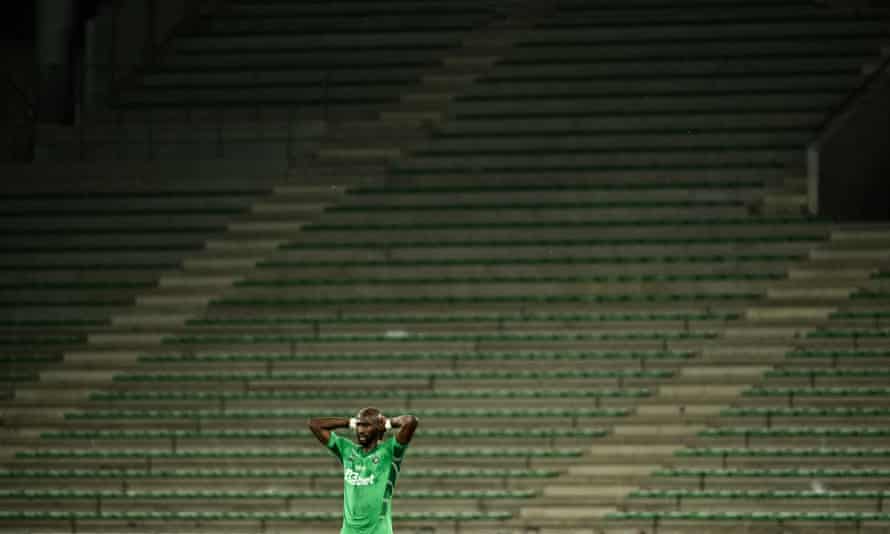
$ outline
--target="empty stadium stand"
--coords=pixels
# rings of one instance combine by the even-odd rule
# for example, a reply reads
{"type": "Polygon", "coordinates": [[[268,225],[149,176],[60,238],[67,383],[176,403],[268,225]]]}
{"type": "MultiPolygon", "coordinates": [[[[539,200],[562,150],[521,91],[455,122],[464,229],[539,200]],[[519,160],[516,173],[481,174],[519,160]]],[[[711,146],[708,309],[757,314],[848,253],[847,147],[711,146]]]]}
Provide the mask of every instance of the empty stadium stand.
{"type": "Polygon", "coordinates": [[[394,520],[398,533],[887,533],[890,471],[890,224],[839,223],[808,213],[803,150],[823,122],[881,59],[890,38],[890,10],[837,8],[802,0],[617,0],[376,2],[231,0],[174,41],[165,56],[104,111],[72,131],[44,129],[37,168],[88,168],[99,179],[21,182],[0,198],[3,250],[0,261],[0,361],[3,365],[0,530],[11,532],[336,532],[342,508],[342,471],[305,427],[310,416],[349,415],[369,404],[390,415],[413,413],[421,422],[396,489],[394,520]],[[115,168],[149,170],[114,181],[115,168]]]}

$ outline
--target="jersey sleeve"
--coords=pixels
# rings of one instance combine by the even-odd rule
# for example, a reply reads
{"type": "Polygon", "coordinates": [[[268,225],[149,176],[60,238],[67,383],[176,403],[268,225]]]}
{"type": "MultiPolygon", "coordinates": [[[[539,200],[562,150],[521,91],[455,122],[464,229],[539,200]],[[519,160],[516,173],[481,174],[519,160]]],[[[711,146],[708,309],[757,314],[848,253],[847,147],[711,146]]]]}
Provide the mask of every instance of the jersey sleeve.
{"type": "Polygon", "coordinates": [[[327,446],[331,452],[338,460],[342,465],[344,452],[347,443],[352,443],[345,438],[331,431],[327,446]]]}
{"type": "Polygon", "coordinates": [[[398,470],[399,469],[404,458],[406,452],[408,448],[407,444],[403,445],[399,443],[397,439],[393,436],[391,439],[392,447],[392,454],[393,462],[396,466],[398,470]]]}

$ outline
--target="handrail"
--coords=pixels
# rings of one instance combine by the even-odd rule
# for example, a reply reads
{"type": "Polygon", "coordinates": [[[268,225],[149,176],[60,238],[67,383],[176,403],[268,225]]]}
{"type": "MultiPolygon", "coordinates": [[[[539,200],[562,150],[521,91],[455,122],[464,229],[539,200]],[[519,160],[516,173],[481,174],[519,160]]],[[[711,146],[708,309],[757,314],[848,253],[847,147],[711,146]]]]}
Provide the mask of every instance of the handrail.
{"type": "Polygon", "coordinates": [[[846,96],[842,102],[832,108],[820,124],[813,139],[807,144],[810,145],[818,141],[826,131],[828,131],[837,120],[853,107],[858,100],[879,80],[884,72],[890,68],[890,49],[885,54],[882,46],[882,59],[878,66],[870,73],[846,96]]]}

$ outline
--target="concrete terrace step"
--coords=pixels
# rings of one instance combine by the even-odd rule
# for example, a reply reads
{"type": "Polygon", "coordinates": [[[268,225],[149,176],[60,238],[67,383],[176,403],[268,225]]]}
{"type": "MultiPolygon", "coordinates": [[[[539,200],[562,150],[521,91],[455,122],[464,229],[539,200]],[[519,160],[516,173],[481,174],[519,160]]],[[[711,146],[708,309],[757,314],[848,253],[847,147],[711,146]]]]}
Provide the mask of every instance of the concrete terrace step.
{"type": "Polygon", "coordinates": [[[417,30],[428,30],[435,31],[461,29],[468,29],[489,19],[492,15],[485,10],[469,11],[464,12],[447,11],[431,15],[425,12],[397,14],[386,12],[376,14],[366,13],[361,17],[352,18],[348,13],[333,13],[324,17],[289,14],[246,16],[242,13],[231,16],[214,16],[202,30],[202,34],[209,36],[222,35],[275,33],[285,32],[304,33],[316,33],[321,28],[334,32],[353,31],[358,32],[371,30],[375,31],[396,30],[408,27],[417,30]]]}
{"type": "Polygon", "coordinates": [[[804,240],[767,240],[759,241],[732,239],[723,239],[719,241],[692,240],[655,242],[638,240],[630,241],[602,241],[580,240],[574,243],[563,240],[548,243],[532,241],[528,242],[516,242],[442,243],[437,247],[425,246],[390,245],[386,247],[368,246],[351,248],[331,247],[327,249],[304,247],[283,249],[275,256],[275,260],[290,262],[301,260],[311,262],[357,262],[372,261],[376,262],[457,261],[503,261],[519,257],[528,260],[545,260],[549,258],[612,258],[623,255],[638,257],[649,255],[655,257],[692,255],[697,256],[717,256],[739,254],[749,255],[804,254],[819,243],[819,238],[804,240]]]}
{"type": "Polygon", "coordinates": [[[546,278],[565,277],[637,277],[648,276],[733,275],[770,276],[780,279],[784,277],[786,266],[790,261],[767,261],[691,263],[666,264],[653,262],[633,263],[629,261],[624,264],[601,262],[560,262],[556,259],[548,262],[527,262],[478,264],[440,263],[396,264],[316,265],[295,263],[291,264],[279,264],[272,260],[262,263],[257,272],[251,275],[251,280],[298,279],[363,279],[396,278],[459,278],[542,277],[546,278]]]}
{"type": "Polygon", "coordinates": [[[627,148],[644,146],[661,147],[702,147],[747,146],[755,143],[780,144],[804,143],[810,132],[809,128],[763,129],[743,128],[731,129],[727,128],[710,130],[696,129],[673,130],[667,128],[635,131],[574,131],[555,132],[549,135],[546,131],[537,134],[505,131],[498,134],[468,134],[441,132],[425,145],[418,148],[415,153],[434,155],[462,151],[467,153],[497,150],[501,151],[586,149],[627,148]]]}
{"type": "MultiPolygon", "coordinates": [[[[592,24],[628,19],[638,21],[641,11],[659,15],[658,20],[679,20],[689,22],[704,20],[704,23],[725,19],[733,21],[744,20],[806,20],[854,18],[859,11],[841,6],[827,6],[812,4],[805,2],[788,2],[741,4],[734,2],[705,2],[699,3],[673,5],[650,3],[639,5],[630,3],[625,6],[598,3],[594,4],[583,4],[561,3],[557,18],[543,22],[542,27],[581,27],[592,24]]],[[[886,9],[876,8],[863,8],[863,12],[877,17],[886,16],[886,9]]]]}
{"type": "Polygon", "coordinates": [[[432,28],[414,30],[375,28],[369,31],[357,32],[345,31],[331,31],[321,34],[315,34],[284,32],[263,32],[256,34],[188,35],[176,40],[176,53],[191,52],[206,52],[212,50],[269,51],[302,49],[308,51],[323,51],[327,49],[368,47],[368,50],[392,48],[421,49],[428,47],[446,47],[456,45],[464,35],[466,28],[444,28],[440,30],[432,28]]]}
{"type": "Polygon", "coordinates": [[[385,71],[369,68],[346,69],[324,72],[311,70],[287,69],[271,66],[250,68],[246,66],[243,72],[225,69],[188,71],[162,68],[145,74],[141,81],[144,88],[212,86],[216,84],[227,85],[260,86],[270,84],[292,84],[296,87],[326,86],[330,87],[362,84],[403,83],[416,83],[424,69],[419,67],[393,69],[385,71]]]}
{"type": "MultiPolygon", "coordinates": [[[[681,195],[664,195],[661,201],[648,204],[631,200],[616,201],[602,200],[588,200],[581,193],[576,200],[556,201],[532,202],[494,203],[421,205],[415,204],[370,206],[363,209],[356,205],[344,205],[330,208],[315,224],[307,227],[307,231],[330,230],[337,228],[409,228],[419,225],[429,228],[441,228],[463,226],[467,228],[502,227],[509,223],[524,226],[562,224],[567,227],[588,225],[592,227],[623,226],[627,227],[651,225],[657,218],[678,225],[691,224],[695,221],[711,221],[725,226],[735,224],[747,218],[752,203],[756,201],[757,193],[737,192],[710,196],[716,200],[684,200],[681,195]],[[458,214],[460,222],[454,220],[458,214]]],[[[634,195],[611,195],[604,193],[603,197],[633,199],[634,195]]],[[[757,219],[748,218],[752,226],[759,226],[757,219]]],[[[661,195],[650,193],[655,198],[661,195]]]]}
{"type": "Polygon", "coordinates": [[[396,101],[397,91],[388,86],[376,90],[366,89],[330,90],[326,91],[322,88],[303,90],[286,87],[258,87],[228,88],[221,87],[186,89],[148,90],[134,91],[121,95],[120,106],[125,107],[164,107],[195,108],[236,104],[247,106],[261,106],[271,104],[294,106],[336,107],[340,106],[375,105],[396,101]]]}
{"type": "Polygon", "coordinates": [[[489,82],[528,81],[542,79],[562,79],[569,81],[605,74],[626,75],[702,74],[709,73],[729,75],[742,73],[759,74],[786,73],[790,71],[815,73],[836,70],[846,70],[857,73],[864,62],[876,57],[875,51],[852,51],[828,54],[817,59],[805,54],[772,54],[766,53],[740,55],[724,59],[710,58],[706,56],[685,58],[665,56],[655,56],[648,58],[613,58],[609,60],[593,57],[586,60],[582,58],[554,58],[550,61],[537,63],[525,62],[507,57],[498,64],[496,72],[484,77],[489,82]]]}
{"type": "Polygon", "coordinates": [[[838,103],[853,86],[849,85],[821,88],[799,88],[751,89],[740,91],[730,88],[707,91],[688,89],[681,86],[666,90],[643,90],[617,89],[599,94],[553,95],[495,98],[470,98],[457,100],[452,108],[451,115],[454,119],[508,119],[518,117],[529,119],[569,117],[580,119],[601,116],[629,115],[643,117],[656,114],[671,114],[689,117],[699,114],[738,114],[771,112],[779,114],[823,111],[826,107],[838,103]]]}
{"type": "Polygon", "coordinates": [[[840,242],[850,242],[867,243],[871,241],[890,241],[890,229],[882,225],[876,227],[859,229],[842,229],[832,232],[832,240],[840,242]]]}
{"type": "Polygon", "coordinates": [[[628,61],[654,58],[658,60],[702,59],[729,58],[736,60],[796,56],[812,54],[829,57],[839,54],[874,56],[880,52],[884,39],[883,34],[863,35],[842,35],[825,32],[810,39],[787,39],[778,35],[741,38],[718,37],[703,39],[649,39],[645,41],[602,41],[592,48],[589,42],[556,41],[549,43],[520,43],[504,64],[512,66],[573,62],[588,63],[596,61],[628,61]]]}
{"type": "Polygon", "coordinates": [[[523,42],[530,44],[537,43],[617,41],[641,41],[674,37],[685,38],[710,38],[769,37],[780,35],[786,38],[795,37],[808,37],[830,32],[836,35],[847,35],[878,34],[887,30],[877,21],[866,21],[829,12],[824,12],[814,17],[805,13],[783,20],[777,17],[729,18],[722,20],[691,21],[687,22],[669,19],[659,20],[657,24],[639,19],[628,19],[625,24],[612,20],[602,23],[589,19],[583,23],[575,21],[572,26],[558,27],[541,26],[523,42]]]}
{"type": "Polygon", "coordinates": [[[386,15],[400,15],[407,16],[423,14],[475,13],[485,13],[493,11],[504,2],[492,3],[484,6],[465,0],[457,0],[453,2],[431,1],[419,5],[398,1],[382,1],[372,5],[352,0],[347,0],[334,5],[323,2],[306,2],[299,4],[292,4],[276,2],[234,2],[227,6],[227,9],[219,12],[219,16],[246,17],[255,16],[298,16],[310,18],[329,17],[345,13],[367,16],[386,15]]]}
{"type": "MultiPolygon", "coordinates": [[[[497,224],[448,224],[425,226],[396,225],[364,228],[360,226],[306,228],[292,243],[280,248],[290,250],[319,248],[330,249],[401,247],[470,246],[497,243],[501,246],[517,247],[548,242],[554,246],[574,242],[605,245],[721,243],[745,242],[752,243],[785,241],[789,243],[805,241],[818,242],[826,238],[826,225],[777,220],[775,224],[707,224],[665,224],[658,228],[653,228],[653,221],[646,221],[638,225],[623,226],[620,222],[559,222],[550,224],[543,222],[497,224]],[[521,231],[523,239],[517,239],[517,231],[521,231]]],[[[217,241],[210,240],[207,248],[216,246],[217,241]]],[[[802,285],[806,282],[793,282],[802,285]]]]}
{"type": "Polygon", "coordinates": [[[564,135],[576,132],[602,131],[628,136],[632,131],[666,129],[709,130],[724,128],[755,128],[762,131],[772,128],[806,127],[815,128],[824,113],[821,109],[798,110],[794,111],[776,109],[744,110],[735,109],[689,110],[685,112],[655,111],[644,111],[636,107],[633,111],[610,111],[585,111],[574,113],[536,113],[528,108],[524,114],[455,113],[455,119],[442,127],[442,131],[454,135],[504,134],[509,135],[564,135]]]}
{"type": "Polygon", "coordinates": [[[404,80],[424,69],[438,66],[443,52],[459,45],[458,40],[426,46],[393,46],[387,47],[335,46],[321,47],[315,46],[263,48],[252,50],[243,47],[222,49],[210,51],[206,50],[182,51],[171,56],[160,72],[171,73],[194,71],[215,72],[238,71],[242,68],[248,69],[307,71],[311,72],[330,71],[329,77],[337,77],[341,71],[368,69],[374,67],[389,70],[389,80],[404,80]]]}
{"type": "Polygon", "coordinates": [[[799,89],[803,90],[845,88],[855,84],[862,78],[859,69],[844,68],[836,72],[819,71],[813,72],[793,70],[774,74],[739,73],[637,74],[620,74],[612,72],[601,74],[576,75],[572,78],[558,77],[551,81],[541,74],[535,79],[483,78],[473,85],[468,92],[460,97],[461,101],[534,98],[543,99],[548,96],[603,95],[625,92],[629,94],[663,94],[681,87],[686,92],[697,92],[702,94],[738,89],[763,92],[799,89]]]}
{"type": "MultiPolygon", "coordinates": [[[[343,197],[341,203],[333,209],[339,212],[358,208],[352,206],[373,205],[378,204],[384,207],[389,204],[438,206],[449,204],[480,206],[523,204],[535,206],[552,202],[563,204],[570,201],[640,200],[641,194],[645,192],[645,199],[655,201],[663,196],[667,199],[704,200],[735,198],[739,195],[752,195],[774,185],[769,179],[719,182],[715,181],[686,181],[638,183],[617,181],[599,184],[523,184],[511,185],[484,184],[473,186],[468,185],[403,187],[391,186],[384,188],[358,188],[343,197]]],[[[438,138],[434,143],[437,148],[429,153],[439,152],[442,147],[438,138]]],[[[463,153],[455,149],[454,154],[463,153]]]]}

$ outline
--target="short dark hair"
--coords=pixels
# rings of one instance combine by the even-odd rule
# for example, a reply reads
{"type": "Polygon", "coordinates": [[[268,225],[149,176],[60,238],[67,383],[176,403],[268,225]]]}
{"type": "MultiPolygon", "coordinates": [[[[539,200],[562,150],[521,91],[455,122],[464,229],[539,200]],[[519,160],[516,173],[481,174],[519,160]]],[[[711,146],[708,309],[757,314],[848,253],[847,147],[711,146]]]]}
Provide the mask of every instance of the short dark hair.
{"type": "Polygon", "coordinates": [[[379,409],[372,407],[365,407],[358,412],[357,417],[376,417],[381,415],[381,411],[379,409]]]}

